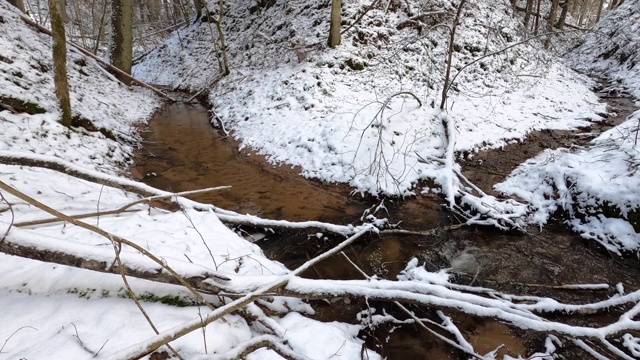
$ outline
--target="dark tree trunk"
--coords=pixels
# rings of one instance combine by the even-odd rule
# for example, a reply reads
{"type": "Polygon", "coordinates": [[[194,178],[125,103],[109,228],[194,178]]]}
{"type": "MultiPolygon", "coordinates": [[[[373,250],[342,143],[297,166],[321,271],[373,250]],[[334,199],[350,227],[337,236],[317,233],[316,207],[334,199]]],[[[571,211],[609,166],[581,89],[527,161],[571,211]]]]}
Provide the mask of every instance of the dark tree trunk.
{"type": "Polygon", "coordinates": [[[539,25],[541,6],[541,0],[538,0],[537,3],[536,18],[535,23],[535,27],[534,34],[536,34],[537,36],[539,29],[539,25]]]}
{"type": "MultiPolygon", "coordinates": [[[[559,4],[559,0],[553,0],[552,5],[547,23],[546,31],[549,33],[553,32],[553,27],[555,23],[557,15],[558,6],[559,4]]],[[[545,48],[549,48],[551,44],[552,35],[550,34],[548,35],[546,37],[545,44],[545,48]]]]}
{"type": "Polygon", "coordinates": [[[26,13],[25,8],[24,1],[22,0],[8,0],[8,2],[19,9],[24,13],[26,13]]]}
{"type": "Polygon", "coordinates": [[[558,26],[557,26],[559,30],[563,30],[566,22],[566,18],[568,13],[568,11],[571,5],[572,0],[564,0],[564,1],[561,5],[562,11],[558,22],[558,26]]]}
{"type": "MultiPolygon", "coordinates": [[[[112,0],[112,14],[111,21],[112,33],[110,53],[110,58],[113,65],[127,74],[131,75],[132,61],[132,33],[133,5],[132,0],[112,0]]],[[[114,75],[125,84],[130,85],[130,79],[118,74],[114,75]]]]}
{"type": "Polygon", "coordinates": [[[602,12],[604,5],[604,0],[600,0],[598,7],[596,22],[596,23],[600,21],[602,13],[602,12]]]}
{"type": "Polygon", "coordinates": [[[59,103],[61,114],[61,123],[67,127],[71,126],[72,119],[69,90],[68,83],[66,66],[67,60],[66,58],[67,54],[65,29],[64,24],[66,16],[65,4],[64,0],[48,0],[49,5],[53,42],[52,51],[53,55],[54,77],[55,92],[59,103]]]}
{"type": "Polygon", "coordinates": [[[201,0],[193,0],[196,13],[196,22],[201,16],[202,8],[202,4],[201,0]]]}
{"type": "Polygon", "coordinates": [[[531,14],[533,11],[534,0],[527,0],[525,10],[524,24],[525,30],[529,31],[529,27],[531,16],[531,14]]]}

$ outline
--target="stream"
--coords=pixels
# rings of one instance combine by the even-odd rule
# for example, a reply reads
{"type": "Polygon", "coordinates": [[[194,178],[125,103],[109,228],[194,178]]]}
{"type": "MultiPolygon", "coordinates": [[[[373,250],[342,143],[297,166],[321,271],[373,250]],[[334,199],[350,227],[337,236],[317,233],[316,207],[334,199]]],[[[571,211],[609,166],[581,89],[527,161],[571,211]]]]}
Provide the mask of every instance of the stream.
{"type": "MultiPolygon", "coordinates": [[[[593,241],[587,241],[567,231],[560,222],[554,222],[541,229],[531,229],[529,233],[507,233],[490,228],[468,227],[431,236],[370,236],[348,248],[347,255],[368,274],[393,279],[404,268],[407,261],[417,255],[430,272],[451,267],[458,283],[489,287],[511,293],[553,297],[559,301],[583,302],[606,298],[612,291],[582,291],[553,289],[554,285],[586,283],[623,283],[629,291],[640,288],[640,262],[636,259],[621,259],[608,254],[593,241]]],[[[351,197],[349,186],[325,184],[298,176],[298,170],[285,165],[275,167],[267,164],[264,157],[238,150],[238,143],[230,137],[225,137],[210,126],[208,110],[202,106],[177,103],[164,107],[143,130],[144,148],[136,155],[136,165],[130,170],[133,177],[157,188],[176,192],[231,184],[231,189],[196,195],[190,198],[242,213],[249,213],[267,218],[295,221],[314,220],[343,224],[357,223],[364,210],[376,204],[378,199],[351,197]]],[[[479,153],[471,160],[462,162],[464,175],[491,194],[491,185],[502,180],[519,164],[544,149],[589,141],[592,137],[577,136],[581,131],[544,131],[531,134],[525,142],[479,153]]],[[[383,325],[360,333],[367,345],[388,359],[464,359],[459,352],[414,325],[393,326],[383,325]]],[[[543,347],[544,336],[510,327],[494,320],[473,318],[462,314],[448,313],[478,352],[484,354],[504,344],[499,354],[528,354],[543,347]]],[[[335,244],[338,239],[330,237],[321,242],[314,234],[297,231],[263,234],[257,229],[243,229],[245,237],[263,238],[257,241],[267,256],[293,268],[335,244]]],[[[458,223],[441,205],[443,200],[433,196],[419,195],[409,200],[385,199],[388,214],[379,215],[407,229],[422,230],[458,223]]],[[[389,304],[369,303],[359,300],[336,298],[328,302],[314,302],[315,318],[324,321],[356,322],[356,314],[370,306],[404,318],[389,304]]],[[[315,278],[362,279],[361,275],[342,257],[333,256],[302,275],[315,278]]],[[[602,96],[619,113],[586,131],[597,133],[622,121],[633,109],[633,100],[623,98],[602,96]]],[[[577,318],[570,321],[578,325],[597,324],[618,317],[613,314],[597,318],[577,318]]],[[[415,308],[416,315],[433,318],[436,310],[415,308]]]]}

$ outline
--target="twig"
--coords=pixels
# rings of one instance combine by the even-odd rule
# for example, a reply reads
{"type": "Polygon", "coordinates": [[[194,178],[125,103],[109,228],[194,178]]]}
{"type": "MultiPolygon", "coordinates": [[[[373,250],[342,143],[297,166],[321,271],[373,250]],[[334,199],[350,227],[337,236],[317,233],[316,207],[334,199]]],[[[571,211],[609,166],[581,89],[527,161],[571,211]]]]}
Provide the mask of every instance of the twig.
{"type": "MultiPolygon", "coordinates": [[[[177,196],[189,195],[227,189],[232,187],[230,186],[219,186],[221,187],[216,187],[180,192],[172,194],[151,196],[140,199],[118,208],[120,209],[76,215],[70,216],[75,219],[80,219],[98,216],[113,215],[125,212],[130,212],[129,208],[142,203],[147,203],[153,200],[158,200],[171,198],[177,196]]],[[[65,221],[58,218],[49,218],[51,219],[36,220],[25,222],[16,223],[15,227],[23,227],[65,221]]]]}
{"type": "Polygon", "coordinates": [[[169,330],[138,344],[135,344],[125,349],[106,358],[112,360],[137,358],[153,351],[163,345],[211,323],[247,305],[265,293],[271,292],[285,285],[293,278],[319,262],[335,254],[374,228],[369,225],[358,232],[335,247],[323,253],[308,261],[287,275],[265,285],[255,291],[245,295],[238,299],[214,310],[205,317],[204,321],[199,318],[184,324],[180,328],[169,330]]]}
{"type": "Polygon", "coordinates": [[[454,50],[454,43],[457,26],[459,21],[462,10],[467,0],[461,0],[459,5],[457,11],[452,28],[451,27],[449,46],[447,56],[446,73],[445,71],[444,83],[442,93],[442,97],[440,107],[441,110],[444,110],[447,98],[447,93],[451,82],[452,84],[454,79],[449,82],[450,75],[452,63],[452,58],[454,50]]]}
{"type": "Polygon", "coordinates": [[[378,233],[381,235],[408,235],[429,236],[434,235],[442,231],[446,231],[458,229],[469,225],[465,223],[459,224],[441,227],[436,228],[422,231],[418,231],[399,229],[390,229],[382,230],[378,233]]]}
{"type": "Polygon", "coordinates": [[[0,352],[1,354],[6,345],[9,340],[16,334],[20,331],[26,328],[32,329],[36,331],[38,331],[38,329],[32,326],[22,326],[16,330],[6,339],[5,340],[2,347],[0,347],[0,352]]]}
{"type": "MultiPolygon", "coordinates": [[[[119,268],[121,277],[130,297],[134,302],[153,330],[157,335],[159,332],[148,314],[144,309],[135,293],[129,283],[126,277],[124,267],[121,261],[120,257],[121,247],[117,246],[117,244],[113,242],[113,246],[115,254],[115,258],[119,268]]],[[[169,344],[166,344],[167,348],[180,360],[184,360],[180,354],[169,344]]]]}
{"type": "Polygon", "coordinates": [[[218,270],[218,266],[213,254],[210,248],[202,235],[193,222],[191,218],[182,207],[181,210],[182,213],[192,226],[192,227],[196,232],[199,236],[203,244],[207,250],[214,265],[216,270],[218,270]]]}
{"type": "Polygon", "coordinates": [[[78,341],[80,346],[86,351],[90,353],[95,358],[98,354],[98,352],[95,352],[88,348],[83,342],[80,338],[79,335],[78,330],[75,324],[72,321],[71,325],[74,327],[75,333],[74,337],[76,337],[78,341]]]}
{"type": "MultiPolygon", "coordinates": [[[[420,325],[423,329],[457,349],[462,351],[475,358],[482,360],[485,358],[475,353],[456,343],[428,327],[424,324],[423,319],[420,319],[416,316],[397,300],[392,303],[414,320],[416,324],[420,325]]],[[[348,257],[345,253],[341,251],[340,254],[364,277],[369,280],[372,278],[367,274],[348,257]]]]}
{"type": "Polygon", "coordinates": [[[341,35],[344,34],[352,28],[361,21],[364,16],[381,0],[374,0],[364,12],[351,24],[345,29],[342,32],[341,30],[341,35]]]}

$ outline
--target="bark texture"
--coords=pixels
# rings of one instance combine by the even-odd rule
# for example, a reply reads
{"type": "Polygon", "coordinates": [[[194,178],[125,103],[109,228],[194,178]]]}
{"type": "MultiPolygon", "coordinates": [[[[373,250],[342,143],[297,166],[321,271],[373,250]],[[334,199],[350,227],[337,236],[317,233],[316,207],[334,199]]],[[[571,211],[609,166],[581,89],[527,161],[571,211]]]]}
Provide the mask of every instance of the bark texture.
{"type": "Polygon", "coordinates": [[[69,90],[66,66],[67,61],[66,56],[67,56],[66,39],[64,23],[65,5],[64,0],[49,0],[49,4],[52,30],[53,48],[54,82],[56,95],[59,103],[61,114],[61,123],[65,126],[70,127],[72,120],[69,90]]]}
{"type": "Polygon", "coordinates": [[[331,15],[329,36],[328,45],[333,48],[341,43],[341,35],[340,31],[341,25],[341,0],[332,0],[331,5],[331,15]]]}
{"type": "MultiPolygon", "coordinates": [[[[557,16],[557,12],[559,5],[559,0],[553,0],[552,5],[547,23],[547,33],[550,33],[554,30],[553,29],[557,16]]],[[[549,48],[551,44],[552,35],[548,34],[546,38],[545,43],[545,48],[549,48]]]]}
{"type": "MultiPolygon", "coordinates": [[[[111,21],[112,31],[112,35],[110,51],[110,57],[113,65],[130,76],[132,65],[132,32],[133,10],[133,4],[132,0],[112,0],[112,16],[111,21]]],[[[130,79],[116,72],[115,76],[125,84],[130,85],[131,81],[130,79]]]]}

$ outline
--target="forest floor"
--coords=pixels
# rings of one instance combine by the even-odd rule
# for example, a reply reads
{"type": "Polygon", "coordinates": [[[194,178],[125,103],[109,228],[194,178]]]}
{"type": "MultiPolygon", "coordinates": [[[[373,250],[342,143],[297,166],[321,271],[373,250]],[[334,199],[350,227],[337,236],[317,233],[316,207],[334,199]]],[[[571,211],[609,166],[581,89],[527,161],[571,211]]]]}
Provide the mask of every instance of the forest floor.
{"type": "MultiPolygon", "coordinates": [[[[171,343],[187,359],[279,359],[277,352],[316,359],[379,359],[381,354],[410,357],[399,349],[408,343],[443,356],[513,359],[520,355],[552,360],[553,353],[595,348],[599,353],[640,353],[638,269],[635,257],[640,240],[632,222],[638,208],[638,111],[583,146],[548,149],[521,164],[516,163],[550,144],[565,145],[575,137],[557,130],[574,130],[604,121],[605,106],[590,89],[595,83],[569,69],[529,41],[463,72],[464,64],[520,40],[520,23],[506,3],[474,2],[461,23],[454,67],[461,74],[448,102],[449,118],[436,110],[447,38],[443,25],[422,37],[419,27],[399,27],[417,10],[431,13],[424,24],[449,24],[452,2],[439,1],[444,12],[433,13],[402,2],[391,12],[376,7],[336,50],[313,48],[300,59],[288,45],[317,43],[325,32],[328,7],[301,0],[294,7],[285,1],[251,14],[240,2],[228,2],[229,49],[235,72],[210,89],[217,71],[209,24],[200,22],[180,31],[136,68],[141,74],[184,89],[209,90],[209,102],[236,139],[213,137],[208,109],[200,108],[180,137],[174,116],[192,115],[190,105],[175,104],[159,115],[174,127],[164,129],[153,119],[145,155],[133,175],[170,192],[122,178],[142,137],[139,130],[161,103],[153,94],[120,84],[98,64],[69,49],[69,73],[74,114],[82,125],[69,130],[60,124],[52,80],[49,37],[24,24],[13,7],[0,0],[0,250],[1,358],[129,359],[148,354],[146,346],[187,326],[198,329],[171,343]],[[235,188],[211,190],[204,205],[174,194],[184,186],[205,187],[210,179],[235,188]],[[462,220],[479,207],[498,226],[509,224],[520,230],[502,231],[462,220]],[[338,281],[362,277],[349,261],[316,255],[340,242],[347,256],[373,279],[338,281]],[[491,174],[483,196],[453,174],[458,169],[470,177],[491,174]],[[192,292],[166,279],[168,266],[197,284],[199,292],[192,292]],[[393,298],[405,302],[420,318],[416,319],[379,304],[393,298]],[[433,336],[447,334],[447,347],[424,341],[421,325],[433,336]],[[400,220],[403,229],[428,230],[428,234],[399,234],[388,225],[400,220]],[[398,90],[411,90],[423,99],[392,97],[398,90]],[[378,155],[390,160],[382,173],[372,163],[378,155]],[[158,331],[153,330],[132,298],[137,297],[158,331]],[[242,307],[220,319],[215,316],[235,305],[242,307]],[[565,231],[565,219],[583,238],[565,231]],[[592,217],[594,210],[607,210],[607,217],[592,217]],[[219,166],[229,173],[226,180],[214,169],[219,166]],[[243,213],[297,221],[271,220],[243,213]],[[407,201],[385,195],[414,196],[407,201]],[[199,328],[206,319],[215,320],[203,330],[199,328]],[[257,300],[243,305],[238,296],[257,300]],[[466,195],[449,199],[455,190],[466,195]],[[388,334],[399,342],[386,343],[388,334]],[[160,139],[172,137],[173,146],[160,139]]],[[[354,21],[367,4],[356,2],[346,5],[344,21],[354,21]]]]}

